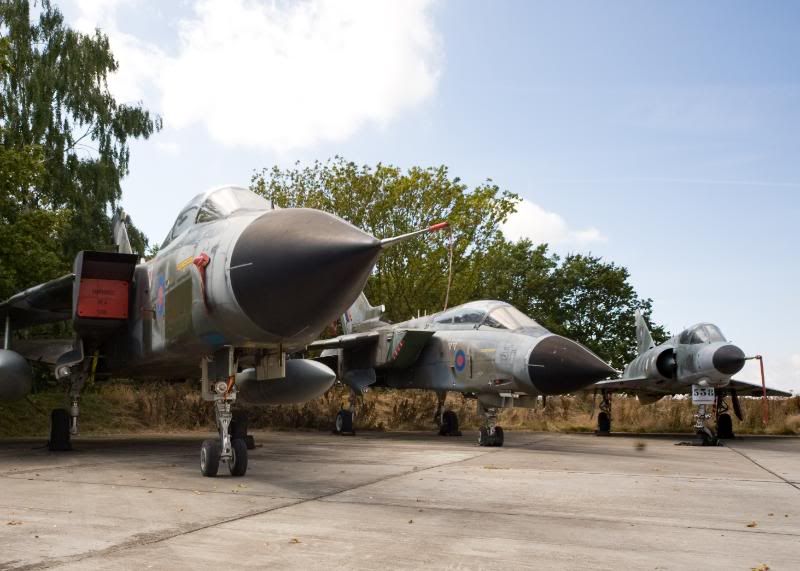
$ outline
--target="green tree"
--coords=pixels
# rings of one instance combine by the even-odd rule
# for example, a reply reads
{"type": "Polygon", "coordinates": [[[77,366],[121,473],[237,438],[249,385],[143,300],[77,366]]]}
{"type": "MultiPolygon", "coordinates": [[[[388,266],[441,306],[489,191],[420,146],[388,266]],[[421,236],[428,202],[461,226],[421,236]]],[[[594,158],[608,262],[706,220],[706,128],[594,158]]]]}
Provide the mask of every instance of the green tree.
{"type": "Polygon", "coordinates": [[[420,311],[431,312],[441,310],[445,301],[450,243],[453,249],[453,278],[449,301],[451,305],[469,301],[480,275],[480,266],[476,263],[501,237],[499,226],[512,211],[518,198],[514,194],[503,191],[489,181],[470,190],[456,177],[451,177],[446,167],[424,168],[414,167],[404,171],[391,165],[360,166],[338,157],[326,162],[284,170],[277,168],[265,169],[253,176],[251,188],[282,207],[313,207],[333,213],[380,238],[406,233],[445,220],[449,221],[451,230],[400,244],[388,250],[379,261],[373,277],[367,285],[366,292],[373,303],[386,303],[389,319],[404,320],[420,311]]]}
{"type": "MultiPolygon", "coordinates": [[[[5,282],[1,284],[3,297],[10,292],[53,277],[54,265],[61,271],[68,269],[77,250],[104,247],[110,242],[110,216],[121,196],[120,179],[128,173],[129,151],[128,143],[131,138],[146,138],[161,128],[161,120],[138,105],[118,104],[107,87],[107,76],[118,68],[107,38],[98,30],[91,36],[66,28],[61,12],[47,0],[42,0],[37,20],[32,23],[29,2],[25,0],[5,0],[0,3],[0,60],[0,172],[3,187],[0,202],[0,225],[6,228],[0,239],[0,254],[5,282]],[[26,251],[30,253],[20,259],[19,253],[26,251]]],[[[143,253],[146,246],[145,237],[133,227],[130,233],[135,248],[143,253]]]]}
{"type": "MultiPolygon", "coordinates": [[[[629,281],[628,269],[590,255],[572,254],[567,256],[551,276],[554,305],[547,311],[551,329],[555,332],[580,341],[617,368],[621,368],[636,355],[636,341],[634,319],[634,312],[638,309],[649,319],[652,308],[652,299],[640,299],[629,281]]],[[[662,326],[655,326],[652,331],[656,343],[666,340],[668,336],[662,326]]]]}

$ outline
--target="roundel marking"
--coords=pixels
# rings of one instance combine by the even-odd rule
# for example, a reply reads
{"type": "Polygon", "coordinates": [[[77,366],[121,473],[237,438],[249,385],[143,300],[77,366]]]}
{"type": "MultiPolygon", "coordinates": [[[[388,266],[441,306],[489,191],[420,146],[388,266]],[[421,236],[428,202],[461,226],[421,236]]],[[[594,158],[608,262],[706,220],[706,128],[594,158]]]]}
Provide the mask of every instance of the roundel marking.
{"type": "Polygon", "coordinates": [[[454,359],[454,363],[455,369],[459,372],[463,371],[466,365],[466,357],[465,352],[460,348],[455,354],[454,359]]]}

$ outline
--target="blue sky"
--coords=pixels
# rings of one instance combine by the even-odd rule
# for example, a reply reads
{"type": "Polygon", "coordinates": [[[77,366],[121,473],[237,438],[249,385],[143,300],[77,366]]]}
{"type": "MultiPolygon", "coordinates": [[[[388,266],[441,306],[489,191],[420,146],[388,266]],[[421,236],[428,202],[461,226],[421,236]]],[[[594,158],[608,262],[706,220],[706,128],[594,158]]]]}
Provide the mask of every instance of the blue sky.
{"type": "MultiPolygon", "coordinates": [[[[654,300],[654,318],[674,332],[697,321],[714,321],[749,354],[764,353],[770,385],[800,390],[800,307],[797,302],[800,201],[800,34],[800,4],[789,2],[541,2],[414,1],[406,2],[271,2],[263,5],[245,0],[202,0],[165,3],[154,0],[72,0],[61,4],[69,23],[87,31],[99,26],[109,35],[121,69],[110,85],[121,100],[138,100],[164,116],[165,130],[149,141],[133,144],[130,176],[123,183],[125,207],[153,241],[161,241],[181,205],[198,192],[225,183],[247,184],[254,169],[340,155],[360,163],[390,162],[401,166],[445,164],[470,185],[489,179],[527,199],[508,233],[549,241],[557,252],[592,252],[629,268],[639,293],[654,300]]],[[[755,368],[748,367],[741,378],[757,380],[755,368]]]]}

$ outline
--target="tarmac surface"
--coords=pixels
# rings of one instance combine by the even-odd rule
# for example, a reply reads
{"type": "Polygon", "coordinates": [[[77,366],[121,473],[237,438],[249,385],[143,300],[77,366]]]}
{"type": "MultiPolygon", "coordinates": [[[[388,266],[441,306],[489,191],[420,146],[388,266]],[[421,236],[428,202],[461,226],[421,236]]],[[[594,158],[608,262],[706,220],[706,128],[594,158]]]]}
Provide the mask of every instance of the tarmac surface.
{"type": "Polygon", "coordinates": [[[407,568],[670,569],[750,569],[766,564],[771,570],[800,569],[800,438],[744,437],[716,449],[675,445],[688,436],[610,436],[507,432],[505,448],[479,448],[472,432],[456,439],[421,433],[362,433],[350,438],[323,433],[255,432],[258,448],[251,451],[247,476],[232,479],[223,465],[218,478],[203,478],[199,471],[200,434],[154,437],[79,438],[72,453],[51,453],[34,440],[0,440],[0,569],[86,569],[353,568],[366,569],[407,568]]]}

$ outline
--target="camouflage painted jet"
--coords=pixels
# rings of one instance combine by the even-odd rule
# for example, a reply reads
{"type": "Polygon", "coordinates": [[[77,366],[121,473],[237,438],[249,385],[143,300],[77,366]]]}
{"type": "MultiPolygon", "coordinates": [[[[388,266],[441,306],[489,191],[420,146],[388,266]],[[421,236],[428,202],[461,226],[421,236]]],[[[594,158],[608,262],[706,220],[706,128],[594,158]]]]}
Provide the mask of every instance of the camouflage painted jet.
{"type": "Polygon", "coordinates": [[[583,388],[617,372],[592,352],[575,342],[550,332],[509,304],[498,301],[475,301],[435,314],[392,325],[379,321],[385,307],[372,307],[362,293],[355,304],[341,317],[344,334],[335,338],[314,342],[309,347],[323,350],[320,359],[336,369],[339,379],[351,388],[350,408],[339,412],[336,419],[336,433],[352,433],[355,398],[369,387],[378,386],[402,389],[425,389],[437,391],[438,403],[435,419],[442,435],[458,434],[458,418],[454,411],[445,409],[445,399],[448,391],[460,392],[476,399],[478,412],[485,419],[479,434],[480,446],[503,446],[503,429],[496,423],[498,409],[514,407],[533,408],[540,395],[561,394],[583,388]]]}
{"type": "Polygon", "coordinates": [[[222,460],[234,476],[243,476],[247,468],[246,419],[240,414],[234,419],[232,408],[237,397],[255,404],[301,402],[323,394],[336,379],[332,370],[314,361],[286,360],[287,353],[301,350],[352,303],[362,289],[383,248],[431,229],[381,241],[331,214],[309,208],[279,209],[246,188],[224,187],[198,195],[183,208],[154,259],[142,261],[132,252],[123,221],[117,217],[112,224],[117,252],[82,251],[76,256],[73,273],[21,292],[0,304],[0,318],[5,324],[3,348],[0,352],[0,401],[23,397],[31,390],[32,376],[27,359],[47,363],[68,389],[72,408],[52,411],[49,449],[70,449],[70,435],[78,433],[79,397],[86,381],[100,375],[138,379],[202,379],[202,397],[214,403],[219,438],[202,442],[201,472],[214,477],[222,460]],[[13,332],[36,325],[70,320],[75,334],[71,340],[12,340],[13,332]]]}
{"type": "MultiPolygon", "coordinates": [[[[716,445],[718,438],[733,438],[733,428],[726,397],[730,395],[731,404],[736,417],[743,420],[738,396],[763,396],[763,386],[731,378],[743,368],[747,358],[741,349],[727,340],[717,326],[709,323],[700,323],[686,329],[663,344],[656,346],[643,316],[637,311],[635,317],[637,341],[639,354],[625,369],[621,379],[601,381],[593,386],[603,395],[598,416],[598,434],[607,434],[611,428],[611,395],[614,391],[635,394],[643,404],[651,404],[665,396],[677,394],[691,394],[694,403],[698,405],[694,427],[702,445],[716,445]],[[706,405],[714,405],[716,437],[705,423],[713,415],[707,414],[706,405]]],[[[785,391],[766,388],[767,396],[793,396],[785,391]]]]}

